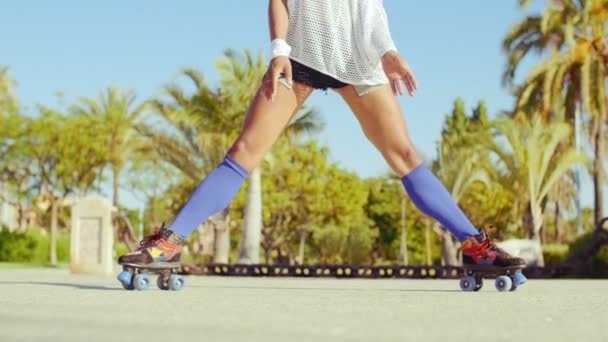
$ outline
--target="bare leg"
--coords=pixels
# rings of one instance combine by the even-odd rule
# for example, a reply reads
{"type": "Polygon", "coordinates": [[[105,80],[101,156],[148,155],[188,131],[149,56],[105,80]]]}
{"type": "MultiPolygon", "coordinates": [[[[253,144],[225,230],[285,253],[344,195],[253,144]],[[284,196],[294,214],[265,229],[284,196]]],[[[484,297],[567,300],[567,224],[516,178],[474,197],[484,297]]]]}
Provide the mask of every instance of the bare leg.
{"type": "Polygon", "coordinates": [[[291,90],[279,83],[275,100],[270,102],[259,90],[254,98],[247,113],[241,133],[227,153],[244,168],[249,172],[256,167],[280,135],[291,119],[295,114],[314,89],[300,83],[295,83],[291,90]]]}
{"type": "Polygon", "coordinates": [[[395,173],[400,177],[407,192],[412,200],[421,211],[437,220],[461,241],[478,234],[477,230],[470,222],[438,179],[423,165],[422,161],[408,135],[406,123],[395,96],[388,85],[360,97],[351,85],[338,90],[348,104],[359,121],[365,134],[381,153],[395,173]]]}
{"type": "Polygon", "coordinates": [[[337,90],[339,94],[343,97],[357,118],[366,136],[379,151],[392,169],[401,178],[421,164],[422,160],[418,154],[408,134],[406,122],[396,98],[393,94],[388,84],[363,96],[359,96],[351,85],[337,90]]]}
{"type": "Polygon", "coordinates": [[[247,174],[257,166],[265,154],[272,146],[290,120],[304,101],[312,93],[312,88],[296,83],[291,89],[279,84],[274,101],[270,101],[264,96],[262,91],[258,91],[251,104],[246,116],[242,131],[230,149],[228,155],[198,186],[180,211],[171,225],[172,230],[184,237],[188,236],[198,225],[212,215],[227,207],[240,188],[247,174]]]}

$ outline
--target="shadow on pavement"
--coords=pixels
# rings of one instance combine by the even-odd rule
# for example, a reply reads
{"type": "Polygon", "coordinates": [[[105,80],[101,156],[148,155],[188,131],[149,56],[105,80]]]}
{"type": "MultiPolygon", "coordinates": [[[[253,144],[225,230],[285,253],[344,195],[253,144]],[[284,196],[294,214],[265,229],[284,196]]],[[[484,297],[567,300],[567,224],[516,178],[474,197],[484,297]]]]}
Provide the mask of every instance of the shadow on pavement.
{"type": "Polygon", "coordinates": [[[121,288],[117,287],[111,287],[99,286],[89,285],[75,284],[65,283],[43,282],[36,282],[32,281],[28,282],[6,281],[0,281],[0,285],[44,285],[64,287],[69,287],[86,290],[111,290],[125,291],[121,288]]]}
{"type": "Polygon", "coordinates": [[[378,292],[441,292],[445,293],[456,292],[462,292],[464,291],[456,289],[452,290],[428,289],[377,289],[355,288],[323,288],[301,287],[302,288],[294,287],[272,287],[250,286],[220,286],[198,285],[189,285],[188,287],[198,288],[221,289],[239,289],[262,290],[312,290],[319,291],[317,290],[328,291],[347,291],[378,292]]]}

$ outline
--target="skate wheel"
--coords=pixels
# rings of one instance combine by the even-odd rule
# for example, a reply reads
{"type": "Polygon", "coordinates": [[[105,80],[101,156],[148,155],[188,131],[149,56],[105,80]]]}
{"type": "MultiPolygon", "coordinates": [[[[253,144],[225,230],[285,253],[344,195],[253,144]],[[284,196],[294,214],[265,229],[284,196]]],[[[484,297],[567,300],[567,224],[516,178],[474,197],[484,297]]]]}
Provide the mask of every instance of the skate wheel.
{"type": "Polygon", "coordinates": [[[124,289],[129,290],[133,290],[134,288],[133,284],[132,283],[132,273],[131,273],[127,271],[122,271],[117,277],[124,289]]]}
{"type": "Polygon", "coordinates": [[[140,273],[134,277],[133,284],[133,285],[137,290],[144,291],[148,290],[151,286],[151,282],[150,278],[147,274],[143,273],[140,273]]]}
{"type": "Polygon", "coordinates": [[[502,292],[506,291],[510,289],[513,283],[510,277],[506,276],[500,276],[496,278],[495,282],[495,286],[498,291],[502,292]]]}
{"type": "Polygon", "coordinates": [[[483,286],[483,279],[481,278],[477,279],[476,278],[476,283],[474,288],[473,291],[476,292],[480,290],[483,286]]]}
{"type": "Polygon", "coordinates": [[[185,278],[180,275],[174,274],[170,276],[168,284],[169,289],[174,291],[178,291],[182,290],[185,286],[185,278]]]}
{"type": "Polygon", "coordinates": [[[168,281],[169,281],[169,277],[167,277],[160,275],[162,276],[158,276],[157,281],[157,285],[159,289],[164,290],[169,290],[168,281]]]}
{"type": "Polygon", "coordinates": [[[476,286],[476,282],[474,277],[470,276],[463,276],[460,280],[460,287],[463,291],[468,292],[474,291],[476,286]]]}
{"type": "Polygon", "coordinates": [[[510,289],[510,291],[515,291],[517,288],[519,286],[525,282],[526,282],[527,279],[520,271],[513,276],[512,281],[513,283],[510,289]]]}

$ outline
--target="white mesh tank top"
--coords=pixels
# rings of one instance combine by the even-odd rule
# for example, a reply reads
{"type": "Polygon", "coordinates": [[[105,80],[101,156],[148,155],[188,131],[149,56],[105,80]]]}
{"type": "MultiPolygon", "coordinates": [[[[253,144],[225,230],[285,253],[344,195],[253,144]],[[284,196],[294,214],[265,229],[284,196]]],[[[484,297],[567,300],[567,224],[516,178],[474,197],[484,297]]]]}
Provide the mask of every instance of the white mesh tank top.
{"type": "Polygon", "coordinates": [[[386,14],[381,0],[288,0],[289,21],[287,43],[293,48],[289,57],[296,61],[347,84],[360,85],[372,85],[388,83],[380,61],[382,55],[390,50],[396,50],[394,43],[390,35],[386,14]]]}

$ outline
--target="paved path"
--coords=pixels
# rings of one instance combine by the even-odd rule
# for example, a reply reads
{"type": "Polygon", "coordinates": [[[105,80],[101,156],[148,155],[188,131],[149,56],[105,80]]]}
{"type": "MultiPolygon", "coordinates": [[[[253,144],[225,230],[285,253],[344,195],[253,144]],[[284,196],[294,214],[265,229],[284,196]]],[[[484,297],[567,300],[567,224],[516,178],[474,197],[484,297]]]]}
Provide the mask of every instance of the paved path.
{"type": "Polygon", "coordinates": [[[400,341],[468,341],[608,341],[608,280],[532,280],[515,293],[498,293],[488,281],[480,293],[462,293],[456,280],[358,280],[274,278],[188,277],[188,285],[183,292],[168,292],[155,289],[146,292],[126,291],[113,278],[69,274],[67,270],[30,269],[0,271],[0,341],[102,341],[107,342],[130,341],[199,341],[203,342],[244,341],[282,342],[303,341],[400,341]]]}

